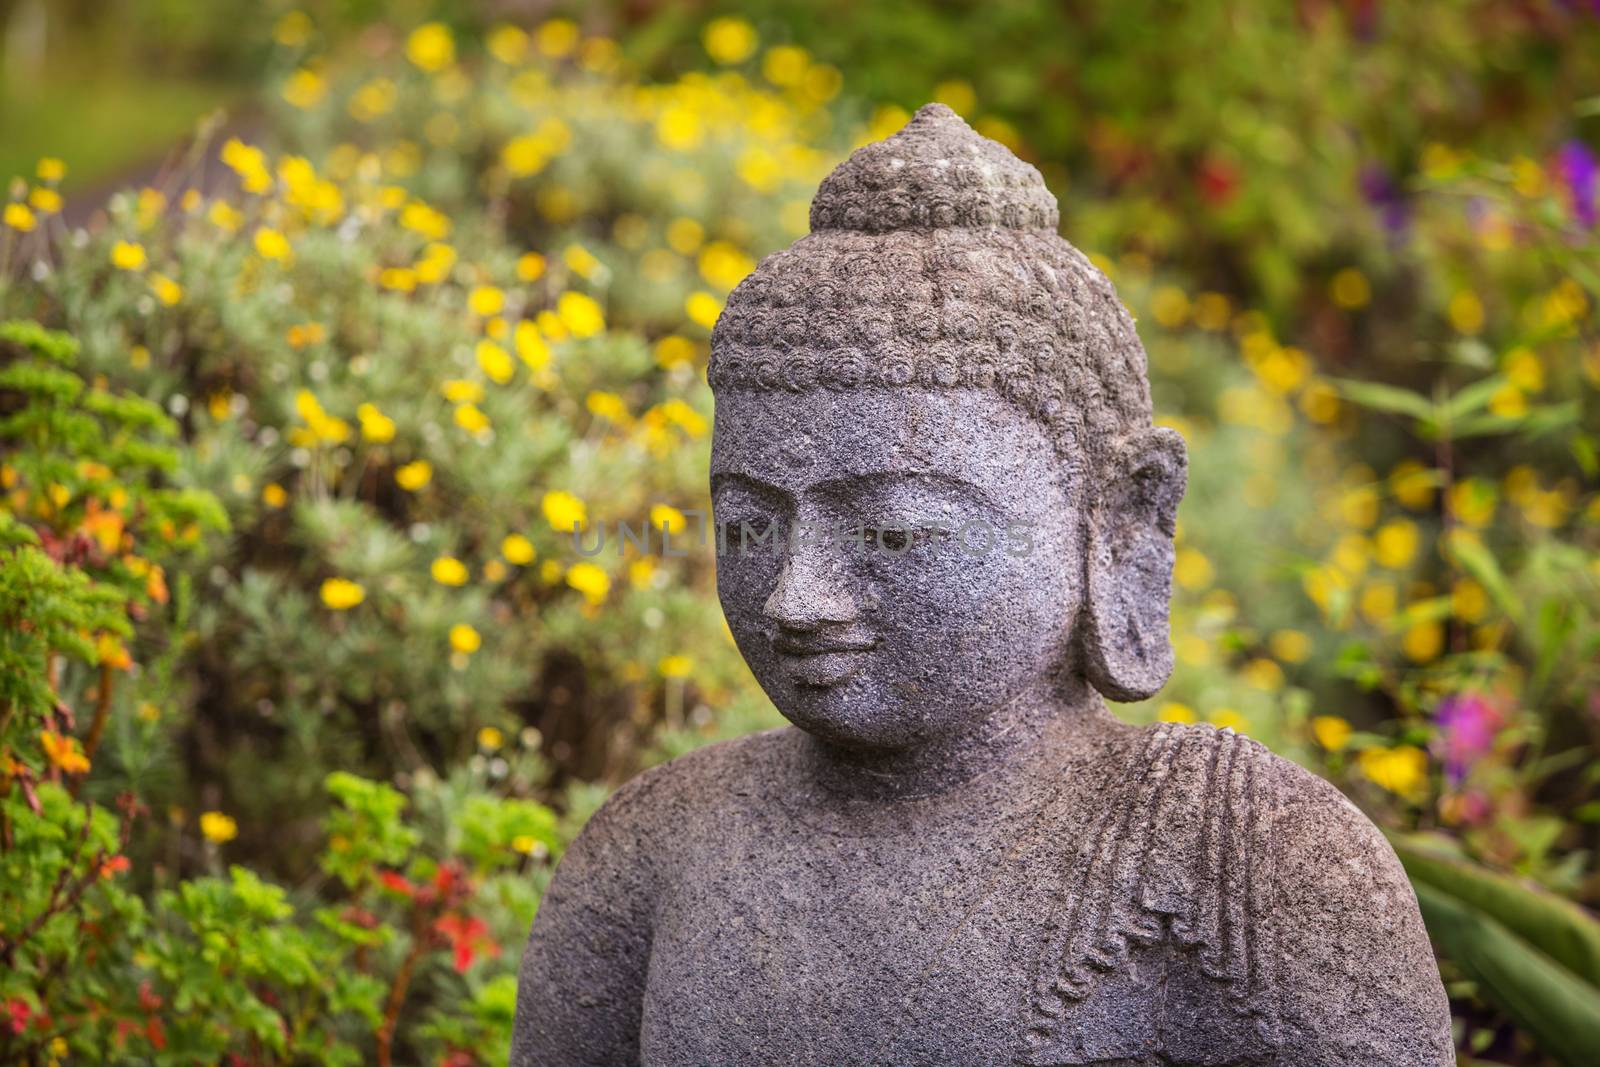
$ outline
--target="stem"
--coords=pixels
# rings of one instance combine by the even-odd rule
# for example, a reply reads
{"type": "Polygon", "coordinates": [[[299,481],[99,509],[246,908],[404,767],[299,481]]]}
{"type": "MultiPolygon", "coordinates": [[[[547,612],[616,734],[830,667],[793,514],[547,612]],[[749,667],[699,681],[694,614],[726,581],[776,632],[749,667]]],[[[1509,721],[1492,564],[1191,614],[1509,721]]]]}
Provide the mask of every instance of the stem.
{"type": "MultiPolygon", "coordinates": [[[[110,664],[101,664],[100,677],[94,716],[88,733],[83,742],[84,756],[91,760],[102,737],[109,715],[115,678],[114,672],[110,664]]],[[[83,781],[83,776],[74,779],[70,787],[71,794],[76,797],[83,781]]]]}
{"type": "Polygon", "coordinates": [[[418,908],[413,923],[413,943],[395,976],[386,1005],[383,1022],[377,1033],[377,1062],[380,1067],[391,1067],[392,1042],[407,988],[412,978],[415,967],[428,948],[428,935],[423,911],[418,908]]]}

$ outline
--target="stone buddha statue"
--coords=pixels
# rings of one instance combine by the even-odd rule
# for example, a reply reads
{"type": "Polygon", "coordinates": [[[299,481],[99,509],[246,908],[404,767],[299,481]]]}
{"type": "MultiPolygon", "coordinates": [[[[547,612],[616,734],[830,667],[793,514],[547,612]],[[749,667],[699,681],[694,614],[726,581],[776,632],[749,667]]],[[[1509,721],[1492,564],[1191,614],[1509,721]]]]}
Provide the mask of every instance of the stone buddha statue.
{"type": "Polygon", "coordinates": [[[768,258],[733,292],[713,335],[709,377],[717,400],[711,472],[721,602],[742,656],[791,726],[703,749],[641,775],[614,794],[562,859],[534,922],[521,967],[512,1067],[777,1065],[896,1067],[1027,1065],[1281,1065],[1285,1067],[1439,1067],[1454,1063],[1448,1006],[1413,892],[1381,833],[1333,787],[1239,734],[1202,725],[1127,726],[1104,705],[1153,695],[1171,672],[1168,617],[1175,517],[1187,476],[1181,436],[1153,425],[1144,350],[1109,281],[1057,233],[1058,209],[1036,170],[933,104],[892,137],[858,150],[823,182],[811,208],[811,234],[768,258]]]}

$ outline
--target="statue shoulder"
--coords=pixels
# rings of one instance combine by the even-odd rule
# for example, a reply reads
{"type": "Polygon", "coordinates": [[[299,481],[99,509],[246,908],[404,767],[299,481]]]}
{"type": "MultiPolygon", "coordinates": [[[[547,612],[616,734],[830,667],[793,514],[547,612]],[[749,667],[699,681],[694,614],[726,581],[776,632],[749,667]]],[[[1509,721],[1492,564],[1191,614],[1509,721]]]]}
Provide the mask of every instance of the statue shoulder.
{"type": "Polygon", "coordinates": [[[1450,1059],[1448,1007],[1410,886],[1380,831],[1331,785],[1243,735],[1209,726],[1162,723],[1117,737],[1106,757],[1107,787],[1071,862],[1035,992],[1035,1039],[1043,1049],[1060,1043],[1073,1017],[1105,1010],[1099,1003],[1117,996],[1118,976],[1139,973],[1133,962],[1166,945],[1190,979],[1167,985],[1193,1000],[1214,1029],[1170,1027],[1156,1040],[1175,1056],[1226,1047],[1243,1058],[1287,1053],[1298,1067],[1446,1064],[1450,1059]]]}
{"type": "Polygon", "coordinates": [[[647,769],[622,784],[595,813],[578,838],[578,843],[589,844],[586,838],[605,838],[610,845],[645,851],[668,836],[672,850],[681,851],[696,827],[719,825],[719,816],[732,816],[766,788],[783,765],[786,753],[782,740],[786,727],[707,745],[647,769]]]}
{"type": "Polygon", "coordinates": [[[1438,1067],[1455,1063],[1449,1006],[1415,894],[1392,847],[1377,826],[1329,782],[1285,761],[1274,806],[1275,903],[1281,958],[1283,1016],[1287,1044],[1296,1051],[1296,1063],[1323,1065],[1424,1065],[1438,1067]]]}

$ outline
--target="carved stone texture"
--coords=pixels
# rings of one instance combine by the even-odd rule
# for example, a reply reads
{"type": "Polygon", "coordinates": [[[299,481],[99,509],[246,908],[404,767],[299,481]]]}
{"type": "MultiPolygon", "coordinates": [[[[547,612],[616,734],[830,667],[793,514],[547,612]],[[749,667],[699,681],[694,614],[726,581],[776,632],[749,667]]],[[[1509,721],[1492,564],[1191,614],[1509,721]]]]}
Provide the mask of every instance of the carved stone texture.
{"type": "Polygon", "coordinates": [[[1382,834],[1331,786],[1244,737],[1204,726],[1129,727],[1103,701],[1148,697],[1167,679],[1172,535],[1187,471],[1182,438],[1152,425],[1143,347],[1107,279],[1055,233],[1056,208],[1036,171],[934,104],[893,137],[858,151],[824,182],[812,207],[812,234],[766,260],[732,295],[714,333],[710,379],[718,397],[711,469],[721,602],[742,655],[791,727],[700,750],[642,775],[616,792],[564,857],[543,900],[523,957],[512,1060],[514,1067],[767,1065],[1203,1065],[1307,1067],[1443,1067],[1454,1062],[1447,1004],[1413,894],[1382,834]]]}

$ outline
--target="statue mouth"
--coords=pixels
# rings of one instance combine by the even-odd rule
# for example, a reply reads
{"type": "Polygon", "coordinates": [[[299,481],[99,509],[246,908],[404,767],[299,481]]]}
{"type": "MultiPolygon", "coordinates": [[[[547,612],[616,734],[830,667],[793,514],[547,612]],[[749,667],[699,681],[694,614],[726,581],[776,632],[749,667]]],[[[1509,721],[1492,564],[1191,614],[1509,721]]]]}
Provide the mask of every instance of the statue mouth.
{"type": "Polygon", "coordinates": [[[879,644],[877,639],[862,636],[836,637],[816,635],[801,636],[782,634],[774,638],[773,645],[789,675],[798,686],[812,688],[827,688],[841,684],[858,672],[870,654],[879,644]]]}

